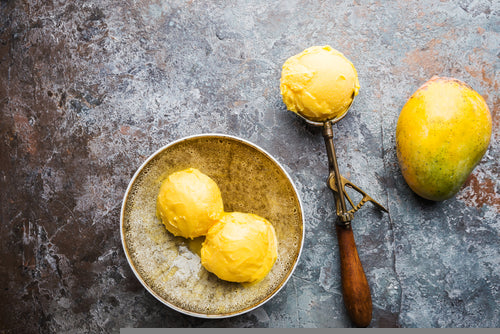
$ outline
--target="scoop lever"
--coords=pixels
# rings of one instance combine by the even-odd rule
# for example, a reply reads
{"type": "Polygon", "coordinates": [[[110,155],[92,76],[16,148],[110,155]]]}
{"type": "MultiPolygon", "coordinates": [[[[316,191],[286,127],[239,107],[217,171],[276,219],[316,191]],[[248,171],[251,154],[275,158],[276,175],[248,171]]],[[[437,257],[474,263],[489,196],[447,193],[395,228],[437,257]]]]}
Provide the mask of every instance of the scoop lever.
{"type": "MultiPolygon", "coordinates": [[[[344,177],[345,176],[340,175],[342,191],[343,194],[348,201],[352,208],[352,209],[346,212],[353,213],[360,209],[366,202],[372,202],[376,207],[385,212],[389,211],[382,205],[376,201],[365,192],[357,186],[344,177]],[[348,194],[345,190],[346,186],[360,193],[363,197],[356,206],[348,194]]],[[[340,197],[335,176],[332,172],[328,177],[327,183],[331,190],[333,190],[340,197]]],[[[339,214],[338,209],[336,214],[339,214]]]]}

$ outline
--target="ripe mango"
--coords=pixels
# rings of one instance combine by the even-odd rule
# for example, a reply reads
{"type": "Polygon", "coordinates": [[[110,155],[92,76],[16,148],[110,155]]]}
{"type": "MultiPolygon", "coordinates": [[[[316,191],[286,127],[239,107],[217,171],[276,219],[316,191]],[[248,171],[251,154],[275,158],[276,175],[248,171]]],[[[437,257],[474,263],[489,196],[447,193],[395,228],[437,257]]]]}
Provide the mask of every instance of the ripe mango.
{"type": "Polygon", "coordinates": [[[458,192],[487,150],[492,132],[492,117],[484,98],[462,81],[453,78],[439,77],[433,77],[419,88],[409,99],[401,110],[396,127],[396,139],[397,157],[404,179],[412,190],[421,197],[435,201],[441,201],[452,197],[458,192]]]}

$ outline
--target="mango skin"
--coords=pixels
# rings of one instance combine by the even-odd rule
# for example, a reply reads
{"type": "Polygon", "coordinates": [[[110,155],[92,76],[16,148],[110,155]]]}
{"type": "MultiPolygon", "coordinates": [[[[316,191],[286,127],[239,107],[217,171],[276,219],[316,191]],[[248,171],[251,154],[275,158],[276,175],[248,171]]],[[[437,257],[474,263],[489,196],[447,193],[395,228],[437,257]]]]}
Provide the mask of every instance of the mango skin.
{"type": "Polygon", "coordinates": [[[424,198],[435,201],[441,201],[453,197],[461,188],[488,148],[492,130],[492,118],[488,107],[483,97],[462,81],[453,78],[439,77],[433,77],[416,91],[409,99],[402,109],[399,116],[396,129],[396,144],[398,161],[405,181],[414,192],[424,198]]]}

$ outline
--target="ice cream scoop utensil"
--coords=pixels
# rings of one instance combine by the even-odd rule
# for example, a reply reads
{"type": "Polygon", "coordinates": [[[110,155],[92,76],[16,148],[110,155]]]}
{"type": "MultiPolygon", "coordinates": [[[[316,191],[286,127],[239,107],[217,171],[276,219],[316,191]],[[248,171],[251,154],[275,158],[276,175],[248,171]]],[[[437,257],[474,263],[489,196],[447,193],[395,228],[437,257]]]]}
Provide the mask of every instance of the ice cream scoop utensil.
{"type": "Polygon", "coordinates": [[[332,122],[328,121],[323,124],[323,136],[325,141],[329,163],[329,175],[327,183],[334,193],[338,220],[336,226],[340,255],[342,288],[345,306],[352,321],[356,326],[363,327],[368,326],[371,321],[372,313],[372,303],[371,296],[367,280],[359,257],[354,239],[351,223],[355,212],[368,201],[373,202],[379,209],[388,212],[383,206],[374,200],[362,190],[340,174],[337,161],[333,140],[332,122]],[[346,185],[364,196],[359,203],[355,205],[345,190],[346,185]],[[346,198],[352,209],[347,211],[346,198]]]}
{"type": "Polygon", "coordinates": [[[342,289],[343,293],[344,303],[350,318],[354,325],[361,327],[366,327],[370,324],[372,316],[372,301],[369,286],[357,250],[351,224],[355,212],[368,201],[373,203],[377,207],[387,213],[387,210],[362,190],[340,174],[337,161],[333,139],[333,133],[332,124],[336,123],[346,115],[347,111],[341,117],[323,122],[314,122],[307,119],[300,115],[299,116],[303,118],[310,124],[323,127],[322,132],[326,146],[329,164],[329,176],[327,180],[327,185],[334,193],[337,217],[336,230],[338,241],[340,256],[342,289]],[[354,203],[345,190],[346,186],[360,193],[363,197],[358,204],[354,203]],[[353,209],[347,210],[347,202],[353,209]]]}

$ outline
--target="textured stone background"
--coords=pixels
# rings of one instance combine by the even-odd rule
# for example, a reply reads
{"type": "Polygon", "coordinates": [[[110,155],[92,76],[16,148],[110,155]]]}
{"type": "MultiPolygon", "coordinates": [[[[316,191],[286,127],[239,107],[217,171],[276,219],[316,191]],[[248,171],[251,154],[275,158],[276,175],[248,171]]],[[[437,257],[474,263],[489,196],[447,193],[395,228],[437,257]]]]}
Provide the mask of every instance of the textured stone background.
{"type": "Polygon", "coordinates": [[[367,203],[355,216],[354,227],[358,248],[372,291],[374,307],[372,327],[500,327],[500,249],[499,134],[500,2],[492,0],[456,1],[292,1],[177,1],[143,0],[127,1],[1,0],[0,5],[0,241],[0,332],[115,332],[124,327],[351,327],[342,302],[332,194],[326,187],[327,159],[320,130],[309,126],[284,108],[279,92],[280,67],[287,58],[312,45],[330,44],[352,60],[358,71],[362,89],[346,118],[333,127],[341,172],[388,208],[391,214],[382,214],[367,203]],[[165,144],[184,136],[214,132],[236,135],[261,146],[283,164],[295,182],[304,205],[306,235],[305,246],[296,272],[283,290],[264,306],[242,316],[220,320],[206,320],[185,316],[164,306],[145,291],[129,268],[121,246],[119,230],[120,204],[130,178],[146,157],[165,144]],[[484,96],[493,114],[494,130],[489,150],[456,198],[438,203],[421,200],[407,187],[397,165],[395,150],[395,127],[399,112],[409,96],[434,74],[462,79],[484,96]]]}

